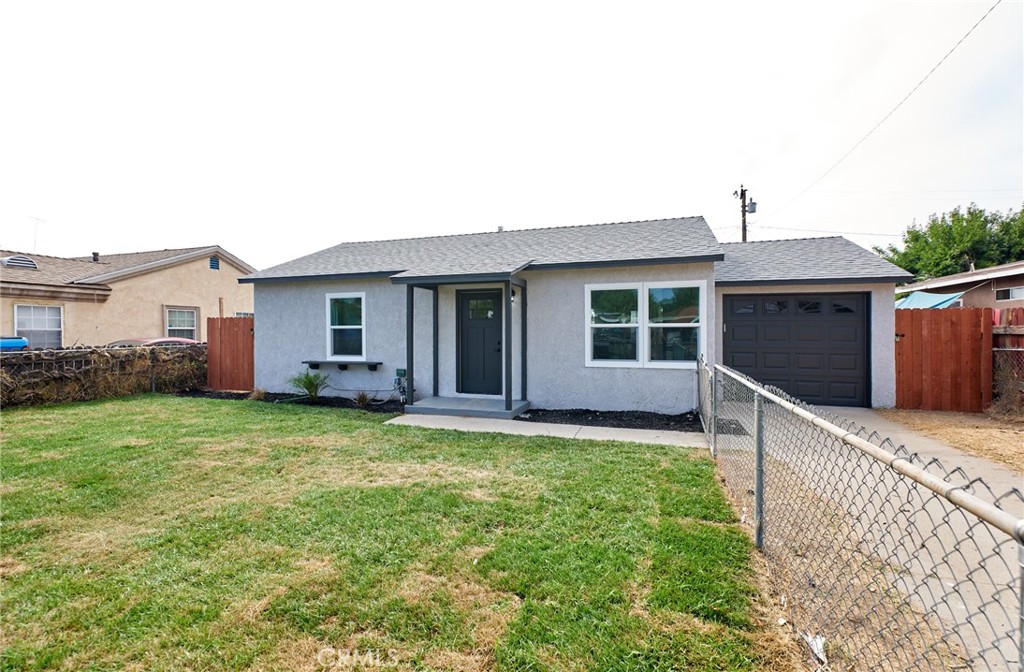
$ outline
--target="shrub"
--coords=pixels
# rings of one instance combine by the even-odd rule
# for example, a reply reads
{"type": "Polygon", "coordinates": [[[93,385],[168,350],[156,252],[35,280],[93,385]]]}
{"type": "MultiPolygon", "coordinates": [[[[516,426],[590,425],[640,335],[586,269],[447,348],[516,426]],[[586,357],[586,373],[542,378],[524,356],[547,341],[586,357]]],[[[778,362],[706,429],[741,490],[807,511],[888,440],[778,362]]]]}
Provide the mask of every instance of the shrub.
{"type": "Polygon", "coordinates": [[[361,408],[367,407],[373,401],[373,397],[366,391],[358,391],[353,400],[355,404],[361,408]]]}
{"type": "Polygon", "coordinates": [[[289,384],[301,391],[304,392],[311,402],[315,403],[319,400],[320,394],[328,385],[328,375],[308,369],[306,371],[293,377],[289,380],[289,384]]]}

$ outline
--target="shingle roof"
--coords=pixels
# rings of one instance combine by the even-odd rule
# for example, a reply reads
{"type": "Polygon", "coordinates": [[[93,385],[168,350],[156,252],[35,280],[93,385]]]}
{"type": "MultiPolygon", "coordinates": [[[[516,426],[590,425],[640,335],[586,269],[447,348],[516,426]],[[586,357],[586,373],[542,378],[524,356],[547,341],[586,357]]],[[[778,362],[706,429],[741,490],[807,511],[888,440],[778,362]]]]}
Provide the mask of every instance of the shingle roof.
{"type": "Polygon", "coordinates": [[[828,237],[724,244],[725,259],[716,264],[716,285],[745,285],[774,283],[785,284],[870,281],[877,282],[906,282],[912,275],[869,251],[842,237],[828,237]]]}
{"type": "Polygon", "coordinates": [[[509,274],[524,268],[534,269],[586,265],[695,261],[712,261],[722,258],[722,248],[702,216],[660,220],[521,230],[380,241],[344,243],[248,276],[242,280],[253,282],[330,276],[391,275],[399,279],[430,278],[509,274]]]}
{"type": "Polygon", "coordinates": [[[218,246],[205,246],[119,254],[101,255],[99,262],[93,262],[91,256],[67,258],[0,250],[0,257],[19,255],[28,257],[36,262],[38,269],[11,267],[0,267],[0,277],[4,282],[40,285],[99,285],[123,275],[146,271],[152,266],[175,263],[180,259],[208,254],[217,254],[236,262],[243,270],[252,271],[252,267],[237,259],[218,246]]]}
{"type": "Polygon", "coordinates": [[[26,256],[36,262],[38,269],[0,266],[0,280],[9,283],[15,283],[45,285],[58,285],[71,284],[80,278],[88,276],[96,271],[96,267],[91,261],[87,262],[80,259],[65,258],[8,251],[0,251],[0,257],[17,256],[26,256]]]}

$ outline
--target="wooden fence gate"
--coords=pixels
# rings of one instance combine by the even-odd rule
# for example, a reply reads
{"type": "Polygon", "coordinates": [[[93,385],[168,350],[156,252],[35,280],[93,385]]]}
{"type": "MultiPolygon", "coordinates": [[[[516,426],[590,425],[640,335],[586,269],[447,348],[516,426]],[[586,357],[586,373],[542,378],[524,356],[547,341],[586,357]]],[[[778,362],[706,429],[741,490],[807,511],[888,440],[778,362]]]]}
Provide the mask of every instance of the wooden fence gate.
{"type": "Polygon", "coordinates": [[[242,317],[240,318],[207,318],[207,327],[208,387],[215,390],[252,390],[254,385],[254,317],[242,317]]]}
{"type": "Polygon", "coordinates": [[[896,407],[906,409],[981,412],[991,404],[993,391],[993,316],[991,308],[946,308],[942,309],[896,309],[896,407]]]}

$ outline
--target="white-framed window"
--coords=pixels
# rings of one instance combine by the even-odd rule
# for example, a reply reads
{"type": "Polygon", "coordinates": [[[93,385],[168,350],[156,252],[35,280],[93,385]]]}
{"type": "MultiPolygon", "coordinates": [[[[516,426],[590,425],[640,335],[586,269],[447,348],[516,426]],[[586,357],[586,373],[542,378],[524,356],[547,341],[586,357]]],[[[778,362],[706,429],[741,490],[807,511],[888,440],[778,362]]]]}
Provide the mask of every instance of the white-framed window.
{"type": "Polygon", "coordinates": [[[366,355],[365,310],[365,292],[350,292],[348,293],[332,293],[326,295],[327,357],[331,359],[348,360],[364,360],[366,355]]]}
{"type": "Polygon", "coordinates": [[[254,312],[244,312],[234,311],[234,318],[250,318],[254,317],[254,312]]]}
{"type": "Polygon", "coordinates": [[[997,301],[1018,300],[1024,299],[1024,286],[1019,287],[1014,287],[1001,289],[997,289],[995,293],[995,297],[997,301]]]}
{"type": "Polygon", "coordinates": [[[184,338],[198,340],[198,317],[199,311],[197,307],[172,306],[165,306],[165,314],[166,336],[173,338],[184,338]]]}
{"type": "Polygon", "coordinates": [[[36,349],[62,348],[63,307],[57,306],[15,304],[15,335],[26,338],[30,348],[36,349]]]}
{"type": "Polygon", "coordinates": [[[643,283],[596,284],[585,286],[586,344],[585,362],[588,367],[694,368],[706,342],[706,281],[660,281],[643,283]]]}

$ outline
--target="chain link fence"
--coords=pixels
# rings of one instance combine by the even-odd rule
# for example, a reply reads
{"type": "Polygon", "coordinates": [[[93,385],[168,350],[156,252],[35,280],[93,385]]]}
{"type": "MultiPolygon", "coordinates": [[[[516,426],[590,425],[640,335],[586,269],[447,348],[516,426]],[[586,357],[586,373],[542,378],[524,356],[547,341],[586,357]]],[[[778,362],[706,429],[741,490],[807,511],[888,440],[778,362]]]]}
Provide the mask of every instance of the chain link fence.
{"type": "Polygon", "coordinates": [[[729,368],[700,364],[700,413],[725,485],[768,562],[773,597],[779,600],[824,670],[1021,670],[1024,621],[1024,496],[1019,489],[996,493],[982,479],[934,460],[929,461],[849,421],[802,404],[776,388],[765,387],[729,368]]]}
{"type": "Polygon", "coordinates": [[[993,410],[1002,414],[1017,417],[1024,422],[1024,348],[993,348],[993,363],[995,390],[995,398],[993,404],[993,410]]]}

